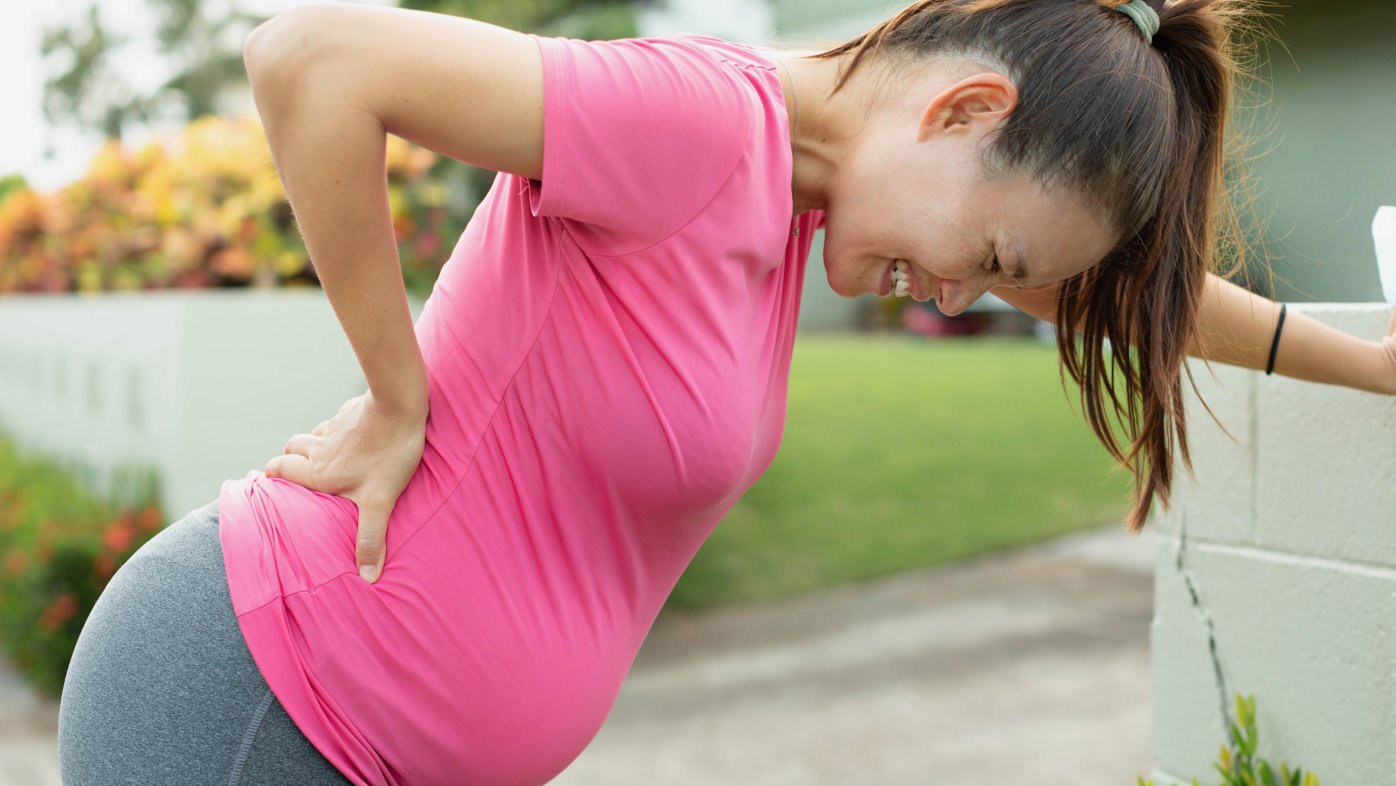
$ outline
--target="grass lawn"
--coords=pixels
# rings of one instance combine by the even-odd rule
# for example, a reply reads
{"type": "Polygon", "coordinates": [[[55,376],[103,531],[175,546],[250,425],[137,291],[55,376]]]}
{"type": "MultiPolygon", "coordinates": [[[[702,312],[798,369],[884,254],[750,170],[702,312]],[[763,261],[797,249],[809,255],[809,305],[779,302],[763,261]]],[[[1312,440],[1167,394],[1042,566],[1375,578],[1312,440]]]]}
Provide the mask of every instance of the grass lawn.
{"type": "Polygon", "coordinates": [[[1118,470],[1077,411],[1074,384],[1069,399],[1059,383],[1055,347],[1024,339],[958,339],[927,341],[922,338],[800,335],[792,362],[785,436],[772,467],[728,514],[685,572],[667,603],[670,609],[692,609],[787,595],[943,563],[1115,522],[1122,527],[1132,484],[1128,473],[1118,470]]]}

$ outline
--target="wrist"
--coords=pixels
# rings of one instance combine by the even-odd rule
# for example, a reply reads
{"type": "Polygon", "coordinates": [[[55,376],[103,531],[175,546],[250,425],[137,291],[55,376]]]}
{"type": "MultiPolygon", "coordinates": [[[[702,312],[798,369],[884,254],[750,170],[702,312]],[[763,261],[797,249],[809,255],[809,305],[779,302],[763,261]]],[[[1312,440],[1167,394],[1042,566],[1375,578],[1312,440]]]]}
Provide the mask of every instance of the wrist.
{"type": "Polygon", "coordinates": [[[1367,388],[1371,391],[1387,395],[1396,395],[1396,336],[1389,336],[1381,340],[1371,342],[1374,349],[1372,366],[1374,370],[1372,384],[1367,388]]]}
{"type": "Polygon", "coordinates": [[[414,374],[395,381],[394,386],[377,389],[370,387],[369,396],[380,409],[394,416],[408,419],[425,420],[429,410],[428,380],[427,373],[424,368],[419,375],[414,374]]]}

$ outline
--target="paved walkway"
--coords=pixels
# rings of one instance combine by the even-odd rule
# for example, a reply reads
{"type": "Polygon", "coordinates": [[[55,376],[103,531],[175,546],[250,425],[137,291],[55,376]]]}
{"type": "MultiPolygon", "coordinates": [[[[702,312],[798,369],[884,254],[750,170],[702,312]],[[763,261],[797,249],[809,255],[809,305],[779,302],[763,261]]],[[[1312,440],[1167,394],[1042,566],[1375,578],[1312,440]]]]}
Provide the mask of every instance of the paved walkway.
{"type": "Polygon", "coordinates": [[[0,786],[60,786],[57,758],[57,704],[40,700],[26,684],[4,662],[0,660],[0,786]]]}
{"type": "MultiPolygon", "coordinates": [[[[997,786],[1014,783],[1054,786],[1122,786],[1151,771],[1149,629],[1152,613],[1154,538],[1150,529],[1136,539],[1116,526],[942,569],[930,569],[784,601],[747,605],[695,615],[663,614],[648,639],[610,717],[592,744],[553,786],[901,786],[997,786]]],[[[33,698],[11,674],[0,669],[0,786],[56,786],[56,709],[33,698]]]]}

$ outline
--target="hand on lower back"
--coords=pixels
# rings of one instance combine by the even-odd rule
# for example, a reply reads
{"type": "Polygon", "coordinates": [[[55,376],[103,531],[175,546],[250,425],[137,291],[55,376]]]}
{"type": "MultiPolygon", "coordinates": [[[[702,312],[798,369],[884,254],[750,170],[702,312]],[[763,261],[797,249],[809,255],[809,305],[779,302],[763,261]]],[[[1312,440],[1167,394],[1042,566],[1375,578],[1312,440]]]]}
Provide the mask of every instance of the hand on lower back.
{"type": "Polygon", "coordinates": [[[428,408],[424,399],[419,411],[406,412],[385,406],[374,399],[371,391],[346,401],[335,416],[319,424],[310,434],[294,434],[285,445],[283,455],[271,459],[264,468],[265,475],[279,477],[310,489],[350,499],[358,507],[358,529],[356,543],[356,562],[362,574],[366,565],[373,571],[364,577],[371,583],[379,578],[386,556],[386,532],[389,515],[420,462],[425,442],[425,426],[428,408]]]}

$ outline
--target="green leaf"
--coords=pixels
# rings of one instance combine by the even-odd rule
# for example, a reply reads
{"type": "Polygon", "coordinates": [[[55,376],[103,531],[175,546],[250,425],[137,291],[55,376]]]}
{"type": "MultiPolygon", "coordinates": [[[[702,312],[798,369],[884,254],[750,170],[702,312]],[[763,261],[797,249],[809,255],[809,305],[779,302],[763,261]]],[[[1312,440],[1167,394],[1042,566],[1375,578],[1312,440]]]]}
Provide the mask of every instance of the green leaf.
{"type": "Polygon", "coordinates": [[[1249,718],[1245,726],[1243,743],[1241,747],[1244,754],[1249,758],[1255,755],[1258,745],[1258,734],[1253,717],[1249,718]]]}

